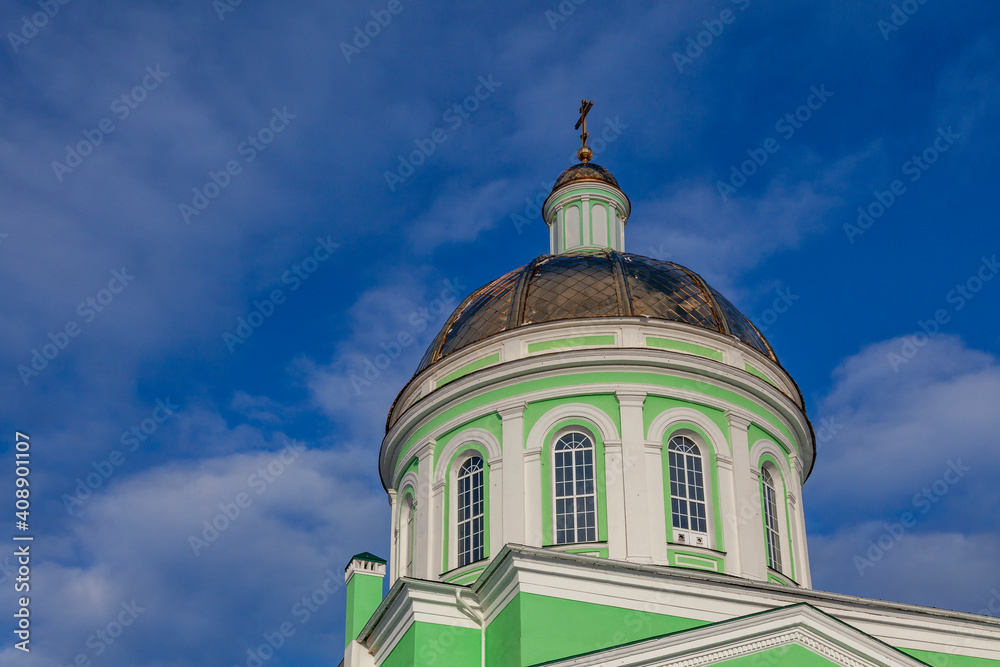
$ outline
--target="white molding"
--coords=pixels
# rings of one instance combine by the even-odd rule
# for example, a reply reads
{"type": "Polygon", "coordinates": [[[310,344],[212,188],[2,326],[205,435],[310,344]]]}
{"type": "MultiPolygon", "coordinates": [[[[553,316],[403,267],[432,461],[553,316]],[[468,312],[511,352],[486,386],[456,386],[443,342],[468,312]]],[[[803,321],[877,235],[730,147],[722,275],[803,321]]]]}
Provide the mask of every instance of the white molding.
{"type": "Polygon", "coordinates": [[[444,483],[448,470],[449,463],[453,457],[463,449],[473,444],[480,444],[487,450],[487,460],[502,458],[502,450],[500,442],[493,434],[482,428],[469,428],[464,430],[451,439],[438,458],[436,462],[434,477],[435,483],[444,483]]]}
{"type": "Polygon", "coordinates": [[[711,440],[710,444],[717,458],[730,457],[732,451],[728,439],[715,422],[699,411],[692,408],[678,407],[668,409],[655,417],[652,421],[647,433],[648,440],[662,443],[667,431],[679,423],[690,423],[704,430],[711,440]]]}
{"type": "Polygon", "coordinates": [[[539,418],[528,434],[526,444],[526,451],[541,451],[544,446],[544,436],[560,422],[569,419],[576,419],[589,422],[595,427],[604,442],[621,439],[616,426],[610,416],[599,408],[583,403],[567,403],[552,408],[539,418]]]}

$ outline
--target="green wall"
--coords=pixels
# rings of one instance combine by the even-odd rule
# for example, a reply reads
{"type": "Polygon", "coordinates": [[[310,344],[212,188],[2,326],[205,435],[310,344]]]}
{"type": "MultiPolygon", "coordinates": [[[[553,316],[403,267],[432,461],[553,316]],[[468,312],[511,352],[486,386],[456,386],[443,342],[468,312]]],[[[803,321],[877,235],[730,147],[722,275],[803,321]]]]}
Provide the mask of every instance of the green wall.
{"type": "Polygon", "coordinates": [[[479,630],[470,628],[461,628],[429,623],[416,622],[406,632],[403,637],[379,667],[473,667],[481,664],[481,634],[479,630]]]}
{"type": "Polygon", "coordinates": [[[486,629],[486,648],[487,664],[491,667],[523,667],[608,648],[630,642],[701,626],[707,624],[702,621],[589,603],[564,600],[535,594],[519,593],[486,629]]]}

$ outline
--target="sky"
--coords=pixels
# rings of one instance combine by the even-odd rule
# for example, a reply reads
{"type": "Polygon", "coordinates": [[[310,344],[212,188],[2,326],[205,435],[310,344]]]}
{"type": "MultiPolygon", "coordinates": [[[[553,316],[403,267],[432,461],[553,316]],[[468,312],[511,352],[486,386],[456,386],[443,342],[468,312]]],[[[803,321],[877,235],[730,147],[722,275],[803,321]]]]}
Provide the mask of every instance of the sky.
{"type": "MultiPolygon", "coordinates": [[[[387,410],[446,317],[470,291],[548,251],[547,232],[532,204],[575,159],[577,108],[587,97],[595,161],[611,170],[632,202],[626,249],[689,266],[730,298],[760,327],[801,389],[818,436],[818,460],[804,491],[814,588],[970,612],[1000,611],[1000,409],[1000,248],[995,183],[1000,142],[1000,6],[993,2],[732,0],[599,3],[594,0],[449,5],[418,0],[293,4],[208,0],[148,3],[9,0],[0,7],[0,356],[0,417],[6,460],[0,481],[13,515],[17,432],[30,437],[31,653],[16,650],[10,630],[0,638],[0,665],[253,665],[251,653],[286,621],[296,629],[267,665],[336,665],[343,648],[343,567],[357,551],[388,552],[389,510],[375,467],[387,410]],[[393,362],[363,382],[366,365],[386,350],[393,362]],[[301,601],[323,590],[324,603],[304,611],[301,601]]],[[[0,609],[14,613],[16,562],[13,540],[0,547],[0,609]]]]}

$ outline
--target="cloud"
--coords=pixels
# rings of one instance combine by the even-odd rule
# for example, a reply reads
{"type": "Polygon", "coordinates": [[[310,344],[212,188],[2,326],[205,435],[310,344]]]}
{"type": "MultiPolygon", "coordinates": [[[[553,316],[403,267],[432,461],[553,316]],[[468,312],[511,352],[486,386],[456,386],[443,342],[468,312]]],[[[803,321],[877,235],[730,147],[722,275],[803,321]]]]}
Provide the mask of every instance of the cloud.
{"type": "Polygon", "coordinates": [[[994,406],[1000,391],[1000,362],[993,356],[966,346],[958,337],[940,334],[921,347],[907,364],[894,371],[889,361],[889,353],[898,354],[908,338],[897,338],[870,345],[842,362],[834,372],[834,385],[813,414],[835,425],[833,438],[821,443],[815,468],[804,489],[804,503],[810,515],[810,543],[820,547],[813,554],[816,585],[858,594],[971,610],[983,586],[991,585],[985,563],[995,563],[1000,543],[1000,529],[994,509],[1000,501],[995,481],[1000,475],[1000,463],[996,455],[996,433],[1000,431],[1000,416],[994,406]],[[870,567],[857,567],[852,556],[866,557],[870,539],[890,548],[870,567]],[[920,569],[942,569],[932,580],[947,583],[947,589],[918,574],[920,569]]]}
{"type": "MultiPolygon", "coordinates": [[[[104,665],[243,664],[247,647],[255,647],[284,621],[291,621],[298,632],[271,664],[294,664],[298,660],[320,660],[341,651],[344,603],[342,569],[352,554],[367,549],[384,555],[388,538],[385,496],[374,475],[377,448],[340,445],[339,449],[307,449],[282,437],[274,437],[269,451],[226,455],[184,464],[170,463],[134,475],[91,500],[66,533],[56,536],[34,565],[32,590],[37,629],[31,658],[39,664],[69,664],[79,652],[104,665]],[[98,658],[101,639],[87,639],[116,619],[123,606],[134,602],[142,613],[98,658]],[[323,585],[332,570],[334,595],[307,619],[293,614],[293,604],[323,585]]],[[[0,654],[0,665],[23,664],[20,652],[0,654]]]]}

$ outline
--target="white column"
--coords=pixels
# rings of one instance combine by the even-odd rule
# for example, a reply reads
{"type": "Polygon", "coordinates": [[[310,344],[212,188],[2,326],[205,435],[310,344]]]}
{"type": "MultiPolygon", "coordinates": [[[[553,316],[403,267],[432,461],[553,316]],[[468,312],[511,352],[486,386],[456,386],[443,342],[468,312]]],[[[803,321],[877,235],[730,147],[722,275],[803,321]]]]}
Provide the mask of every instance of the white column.
{"type": "Polygon", "coordinates": [[[733,458],[717,453],[716,458],[717,468],[718,492],[724,544],[715,546],[716,550],[726,550],[726,573],[738,576],[743,573],[741,561],[742,547],[740,540],[740,523],[736,500],[733,458]]]}
{"type": "Polygon", "coordinates": [[[795,545],[796,551],[795,558],[797,583],[806,588],[811,588],[811,572],[809,560],[807,537],[804,516],[804,505],[800,502],[796,502],[796,498],[801,498],[803,465],[801,458],[794,453],[790,456],[791,466],[791,475],[789,495],[789,503],[795,537],[795,545]]]}
{"type": "Polygon", "coordinates": [[[585,195],[581,199],[581,245],[586,246],[593,245],[593,241],[592,220],[590,206],[590,197],[585,195]]]}
{"type": "MultiPolygon", "coordinates": [[[[498,412],[502,420],[502,457],[505,463],[501,494],[496,497],[503,509],[501,526],[502,532],[501,543],[525,544],[526,511],[525,496],[525,465],[524,414],[527,403],[521,402],[513,405],[501,407],[498,412]]],[[[531,511],[537,511],[538,506],[534,506],[531,511]]],[[[499,546],[493,552],[499,552],[499,546]]]]}
{"type": "MultiPolygon", "coordinates": [[[[443,549],[450,547],[444,544],[443,527],[446,520],[451,521],[450,517],[444,517],[444,496],[446,489],[446,481],[442,480],[433,484],[431,496],[431,504],[432,510],[430,514],[432,518],[429,534],[428,567],[428,579],[436,578],[443,572],[456,566],[458,558],[452,559],[450,551],[448,564],[443,567],[443,549]]],[[[450,539],[454,542],[457,538],[453,535],[454,527],[450,533],[450,539]]]]}
{"type": "Polygon", "coordinates": [[[663,474],[662,455],[663,443],[655,441],[646,441],[644,447],[648,506],[650,550],[653,561],[667,564],[667,520],[665,512],[665,495],[663,474]]]}
{"type": "Polygon", "coordinates": [[[424,443],[418,455],[418,482],[416,492],[416,508],[414,544],[415,559],[414,566],[414,575],[426,579],[430,579],[436,576],[431,566],[432,532],[432,524],[434,516],[432,490],[433,468],[433,456],[434,440],[424,443]]]}
{"type": "Polygon", "coordinates": [[[397,493],[395,489],[389,489],[388,494],[390,509],[391,537],[390,543],[389,566],[389,586],[391,587],[397,578],[397,573],[399,568],[398,561],[399,528],[398,524],[397,501],[397,493]]]}
{"type": "Polygon", "coordinates": [[[490,521],[489,542],[489,549],[485,556],[489,558],[498,553],[504,544],[503,533],[504,499],[503,487],[505,474],[504,473],[503,456],[488,460],[490,485],[489,492],[489,517],[490,521]]]}
{"type": "Polygon", "coordinates": [[[622,440],[609,440],[604,442],[605,448],[605,470],[608,530],[608,540],[609,558],[623,560],[627,557],[626,540],[626,522],[625,499],[623,479],[622,440]]]}
{"type": "Polygon", "coordinates": [[[647,395],[643,392],[617,391],[616,396],[620,406],[622,445],[623,484],[625,512],[626,554],[628,561],[651,562],[651,555],[649,527],[650,526],[647,484],[645,441],[643,430],[643,405],[647,395]]]}
{"type": "Polygon", "coordinates": [[[541,447],[523,451],[524,481],[524,543],[528,546],[541,547],[543,543],[542,512],[552,512],[551,507],[542,507],[541,478],[541,447]]]}
{"type": "Polygon", "coordinates": [[[730,439],[733,451],[733,470],[735,485],[738,537],[740,544],[740,571],[743,576],[764,581],[767,579],[765,546],[762,524],[758,474],[750,461],[748,428],[751,422],[749,415],[728,410],[725,414],[730,430],[730,439]]]}

